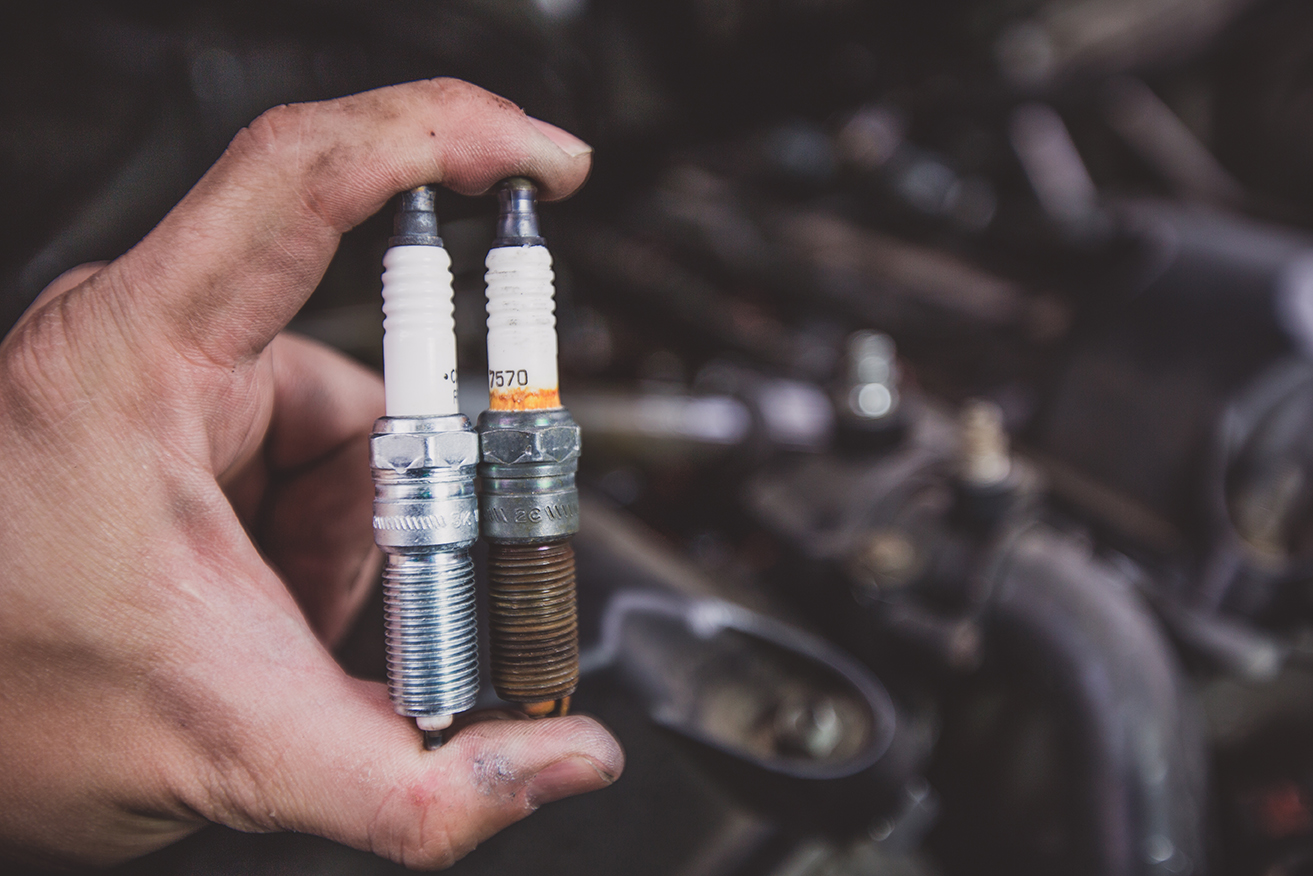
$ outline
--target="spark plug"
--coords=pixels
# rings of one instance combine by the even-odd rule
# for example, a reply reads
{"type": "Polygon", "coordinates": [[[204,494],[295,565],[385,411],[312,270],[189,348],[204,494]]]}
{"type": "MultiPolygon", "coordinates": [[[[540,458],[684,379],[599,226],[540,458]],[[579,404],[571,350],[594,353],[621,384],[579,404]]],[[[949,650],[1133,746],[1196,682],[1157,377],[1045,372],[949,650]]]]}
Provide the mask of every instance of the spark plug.
{"type": "Polygon", "coordinates": [[[384,586],[389,693],[397,713],[415,718],[427,748],[437,748],[454,715],[471,707],[479,690],[474,573],[469,551],[478,534],[477,500],[473,484],[479,457],[477,436],[457,406],[457,375],[450,259],[439,236],[432,188],[422,187],[403,194],[389,247],[383,261],[384,361],[386,415],[375,422],[370,442],[372,473],[375,481],[374,524],[376,542],[385,553],[384,586]]]}
{"type": "Polygon", "coordinates": [[[537,717],[566,714],[579,677],[574,555],[569,540],[578,529],[578,501],[575,479],[580,449],[580,431],[559,397],[551,256],[539,232],[534,184],[514,177],[500,184],[497,235],[486,261],[490,409],[479,417],[481,491],[479,501],[481,532],[488,545],[490,663],[494,687],[499,696],[537,717]]]}

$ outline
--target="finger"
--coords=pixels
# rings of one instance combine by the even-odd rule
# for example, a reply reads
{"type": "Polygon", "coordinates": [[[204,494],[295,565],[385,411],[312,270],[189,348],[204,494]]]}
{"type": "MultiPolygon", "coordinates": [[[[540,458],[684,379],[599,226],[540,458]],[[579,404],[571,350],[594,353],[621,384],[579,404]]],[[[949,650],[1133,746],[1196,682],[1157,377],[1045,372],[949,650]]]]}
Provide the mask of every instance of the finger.
{"type": "Polygon", "coordinates": [[[404,84],[328,102],[283,106],[266,112],[236,137],[222,158],[152,233],[114,266],[114,294],[131,296],[134,311],[154,316],[184,346],[223,366],[235,364],[263,348],[299,308],[325,270],[340,234],[376,211],[399,191],[435,181],[467,195],[482,192],[504,177],[525,174],[538,182],[546,198],[565,196],[582,184],[592,164],[586,145],[562,149],[563,132],[533,121],[512,103],[459,80],[441,79],[404,84]]]}
{"type": "MultiPolygon", "coordinates": [[[[275,408],[265,443],[267,458],[274,474],[284,473],[310,465],[336,452],[344,443],[368,436],[376,419],[384,415],[384,393],[382,380],[377,374],[321,343],[290,333],[282,333],[270,346],[275,386],[275,408]]],[[[363,465],[367,480],[368,465],[363,465]]]]}
{"type": "Polygon", "coordinates": [[[273,390],[272,413],[267,431],[253,430],[236,454],[237,461],[218,477],[235,510],[286,583],[321,640],[332,647],[344,635],[371,592],[383,558],[373,543],[372,516],[373,484],[369,473],[368,442],[373,422],[384,413],[382,382],[378,375],[316,341],[285,333],[275,338],[266,351],[273,390]]]}
{"type": "Polygon", "coordinates": [[[32,302],[15,323],[11,330],[25,323],[31,316],[57,298],[76,287],[95,274],[108,263],[104,262],[93,262],[80,265],[66,271],[53,280],[32,302]]]}
{"type": "Polygon", "coordinates": [[[273,734],[260,745],[246,745],[241,774],[259,779],[246,796],[233,802],[244,815],[232,824],[250,829],[289,829],[317,834],[383,855],[411,867],[430,868],[448,866],[491,835],[549,802],[609,785],[623,771],[624,753],[609,731],[585,716],[540,720],[492,720],[466,725],[437,751],[424,751],[413,723],[394,714],[382,686],[341,677],[321,685],[305,677],[283,702],[300,718],[294,732],[273,734]]]}

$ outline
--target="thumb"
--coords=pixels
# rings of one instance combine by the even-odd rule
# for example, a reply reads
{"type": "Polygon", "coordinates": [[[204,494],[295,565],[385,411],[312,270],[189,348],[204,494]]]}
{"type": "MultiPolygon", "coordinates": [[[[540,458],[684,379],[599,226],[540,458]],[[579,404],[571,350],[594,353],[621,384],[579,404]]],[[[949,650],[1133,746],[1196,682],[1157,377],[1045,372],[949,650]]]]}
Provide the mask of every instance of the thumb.
{"type": "Polygon", "coordinates": [[[414,725],[394,714],[383,686],[349,678],[336,669],[322,686],[299,684],[303,694],[285,700],[287,711],[278,731],[247,746],[241,774],[264,777],[230,802],[233,811],[204,814],[239,828],[262,830],[286,829],[316,834],[387,857],[410,868],[435,869],[451,865],[483,840],[549,802],[609,785],[623,771],[624,755],[618,743],[597,721],[581,716],[540,720],[492,720],[466,725],[436,751],[425,751],[414,725]],[[323,719],[305,720],[311,713],[323,719]]]}

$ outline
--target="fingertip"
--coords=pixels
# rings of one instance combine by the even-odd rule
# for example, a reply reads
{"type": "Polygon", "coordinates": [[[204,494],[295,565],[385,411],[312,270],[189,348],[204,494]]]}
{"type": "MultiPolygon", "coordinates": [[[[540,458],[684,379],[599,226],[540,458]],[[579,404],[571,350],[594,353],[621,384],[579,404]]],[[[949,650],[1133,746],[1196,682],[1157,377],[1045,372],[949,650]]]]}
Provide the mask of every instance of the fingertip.
{"type": "Polygon", "coordinates": [[[551,802],[606,787],[614,781],[614,777],[602,771],[589,759],[582,757],[572,757],[552,764],[535,775],[525,787],[525,798],[529,806],[534,809],[551,802]]]}
{"type": "Polygon", "coordinates": [[[478,760],[494,750],[507,762],[516,762],[535,772],[552,763],[574,757],[582,757],[592,762],[598,771],[614,780],[623,770],[625,759],[623,748],[613,733],[595,719],[581,714],[566,717],[531,720],[488,720],[463,724],[443,749],[450,755],[478,760]]]}
{"type": "Polygon", "coordinates": [[[525,116],[540,135],[552,145],[563,157],[559,161],[549,162],[551,173],[534,175],[539,187],[539,198],[545,201],[558,201],[573,195],[587,181],[592,169],[593,147],[569,132],[552,124],[530,116],[525,116]]]}
{"type": "Polygon", "coordinates": [[[596,719],[585,716],[530,720],[512,713],[492,711],[457,718],[457,726],[472,717],[436,751],[421,750],[412,722],[393,714],[385,692],[380,685],[345,679],[335,698],[346,701],[337,737],[298,738],[288,753],[287,739],[282,739],[280,771],[297,777],[296,787],[287,796],[246,803],[251,812],[279,811],[278,826],[316,833],[379,853],[414,868],[447,867],[486,838],[551,801],[608,787],[624,767],[624,753],[614,735],[596,719]]]}
{"type": "Polygon", "coordinates": [[[573,715],[566,717],[545,720],[565,726],[565,732],[577,740],[581,754],[595,762],[597,769],[613,781],[623,772],[626,760],[624,750],[616,735],[600,721],[588,715],[573,715]]]}
{"type": "Polygon", "coordinates": [[[593,147],[574,135],[552,124],[533,117],[528,117],[530,122],[570,158],[576,158],[593,152],[593,147]]]}

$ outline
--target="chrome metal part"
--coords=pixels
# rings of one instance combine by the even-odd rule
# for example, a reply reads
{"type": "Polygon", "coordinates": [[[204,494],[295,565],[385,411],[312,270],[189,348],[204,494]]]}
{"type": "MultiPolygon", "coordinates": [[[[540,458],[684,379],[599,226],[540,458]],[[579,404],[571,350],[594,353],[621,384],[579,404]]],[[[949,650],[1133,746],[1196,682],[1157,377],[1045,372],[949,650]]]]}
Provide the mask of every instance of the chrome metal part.
{"type": "Polygon", "coordinates": [[[434,190],[429,186],[421,186],[401,194],[397,215],[394,220],[394,235],[389,241],[389,247],[412,245],[443,247],[443,242],[440,236],[435,209],[434,190]]]}
{"type": "Polygon", "coordinates": [[[504,180],[498,187],[499,214],[493,247],[520,246],[542,246],[545,242],[540,233],[536,205],[536,187],[530,180],[520,177],[504,180]]]}
{"type": "Polygon", "coordinates": [[[474,573],[468,550],[478,536],[478,510],[473,481],[479,457],[478,439],[463,414],[437,417],[381,418],[376,422],[370,445],[375,488],[374,519],[375,540],[385,553],[384,585],[390,698],[399,714],[420,718],[448,716],[472,707],[478,690],[478,667],[474,573]]]}
{"type": "Polygon", "coordinates": [[[479,471],[483,488],[479,500],[483,536],[493,541],[516,543],[538,542],[567,538],[578,531],[578,500],[575,479],[581,446],[581,431],[567,410],[557,408],[527,411],[486,411],[480,416],[478,427],[482,460],[479,471]]]}

